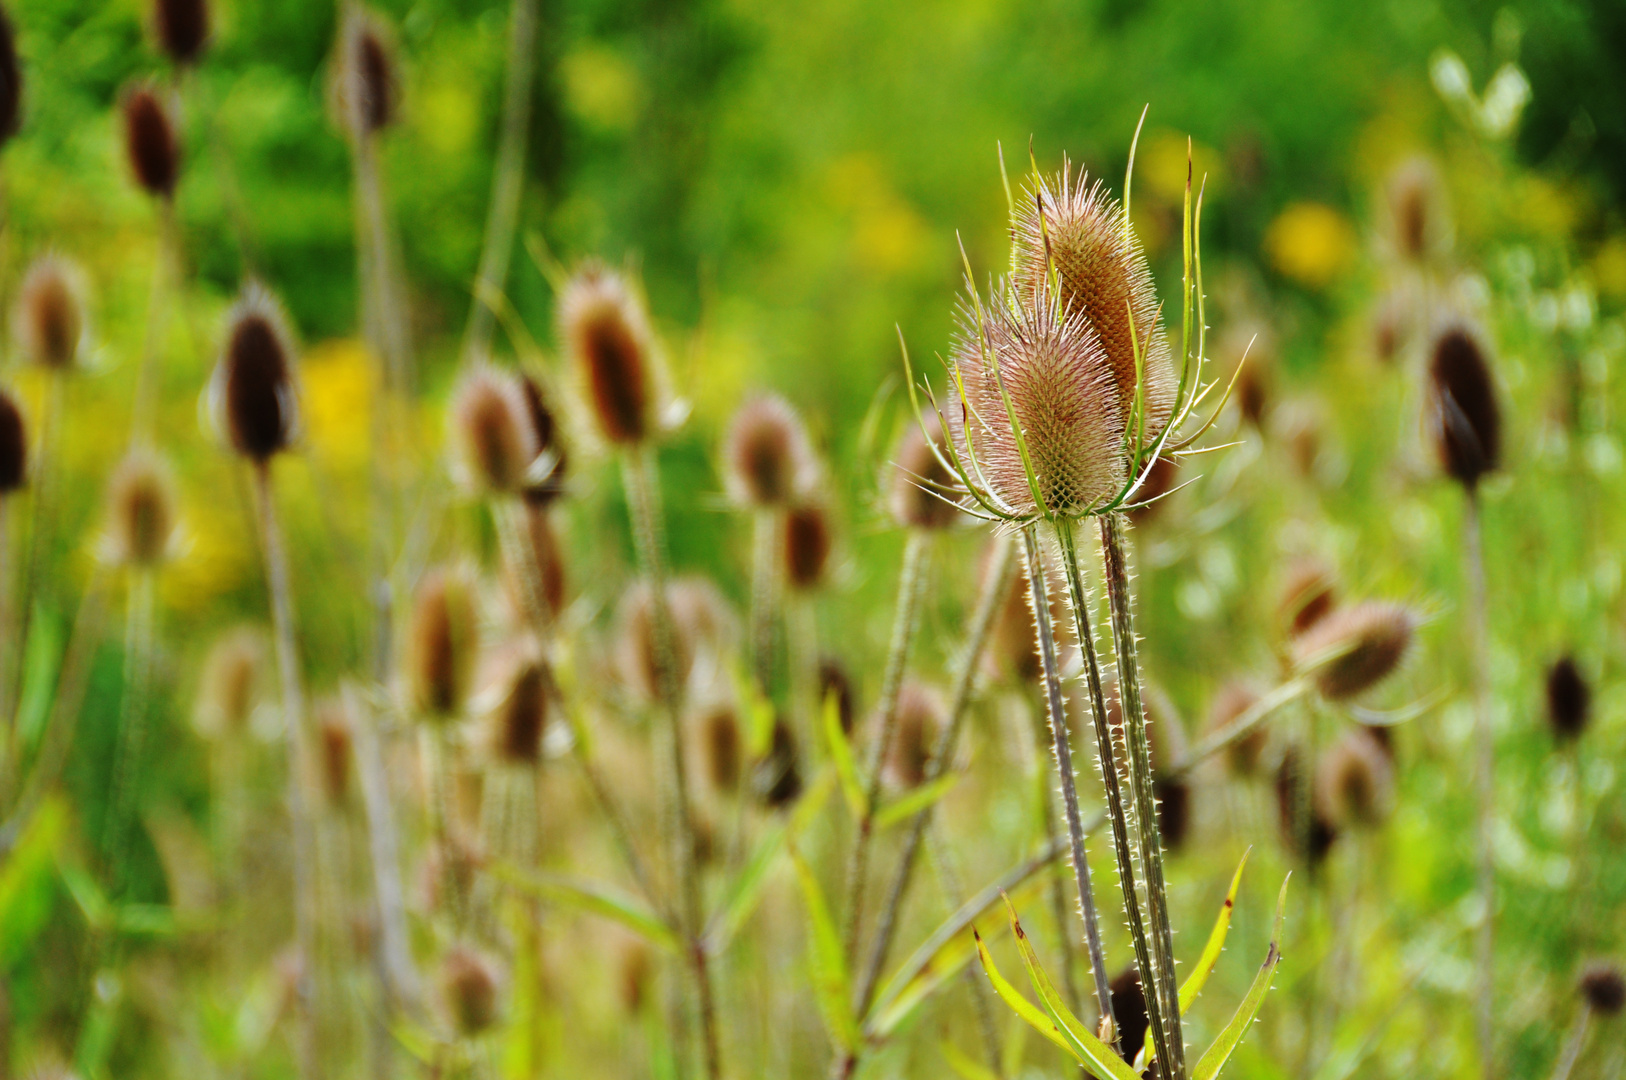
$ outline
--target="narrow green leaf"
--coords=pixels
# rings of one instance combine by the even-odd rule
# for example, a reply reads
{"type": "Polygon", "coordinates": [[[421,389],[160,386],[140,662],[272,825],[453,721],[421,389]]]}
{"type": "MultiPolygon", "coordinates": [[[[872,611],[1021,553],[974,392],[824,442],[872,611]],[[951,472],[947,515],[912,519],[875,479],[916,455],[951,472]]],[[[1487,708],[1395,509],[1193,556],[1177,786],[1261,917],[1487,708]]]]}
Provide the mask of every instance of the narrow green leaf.
{"type": "Polygon", "coordinates": [[[1259,1012],[1281,958],[1279,947],[1284,921],[1286,892],[1291,873],[1281,887],[1272,936],[1265,959],[1253,983],[1233,1017],[1199,1061],[1192,1075],[1193,1080],[1214,1080],[1244,1036],[1259,1012]]]}
{"type": "Polygon", "coordinates": [[[956,773],[948,773],[928,783],[921,784],[877,812],[875,819],[876,826],[883,829],[910,819],[920,812],[934,805],[951,789],[957,784],[960,776],[956,773]]]}
{"type": "Polygon", "coordinates": [[[166,906],[154,904],[128,904],[119,908],[113,921],[118,933],[165,937],[175,935],[178,930],[174,912],[166,906]]]}
{"type": "Polygon", "coordinates": [[[736,877],[711,920],[704,936],[708,954],[720,955],[756,909],[769,873],[787,842],[794,839],[816,815],[828,797],[832,786],[830,772],[826,771],[805,792],[794,814],[784,823],[773,826],[761,839],[747,864],[736,877]]]}
{"type": "Polygon", "coordinates": [[[111,923],[113,915],[112,906],[90,873],[81,866],[64,858],[58,860],[58,872],[64,885],[91,929],[100,931],[106,929],[111,923]]]}
{"type": "Polygon", "coordinates": [[[494,876],[522,891],[567,908],[607,918],[624,926],[652,944],[675,954],[682,951],[678,936],[661,918],[629,895],[607,884],[554,873],[525,871],[505,863],[496,863],[491,869],[494,876]]]}
{"type": "Polygon", "coordinates": [[[856,819],[863,814],[865,803],[863,788],[858,775],[850,744],[840,725],[839,703],[833,692],[825,697],[821,713],[822,723],[830,754],[851,812],[856,819]]]}
{"type": "Polygon", "coordinates": [[[973,930],[976,948],[983,967],[997,995],[1009,1005],[1021,1018],[1072,1057],[1081,1065],[1086,1065],[1085,1061],[1069,1040],[1063,1037],[1057,1026],[1044,1012],[1034,1005],[1002,976],[993,961],[980,935],[973,930]]]}
{"type": "Polygon", "coordinates": [[[1000,1080],[998,1074],[988,1067],[974,1060],[948,1040],[943,1040],[938,1047],[945,1062],[956,1074],[965,1080],[1000,1080]]]}
{"type": "MultiPolygon", "coordinates": [[[[1179,990],[1179,1009],[1182,1016],[1188,1011],[1203,988],[1223,948],[1227,935],[1242,874],[1251,851],[1251,847],[1245,851],[1236,870],[1213,929],[1193,970],[1179,990]]],[[[1150,1030],[1145,1039],[1144,1052],[1149,1063],[1155,1056],[1150,1030]]]]}
{"type": "Polygon", "coordinates": [[[858,1046],[860,1034],[849,1004],[851,993],[840,936],[817,878],[800,854],[792,846],[790,856],[797,873],[808,911],[810,926],[809,961],[812,971],[816,997],[832,1037],[843,1047],[850,1050],[858,1046]]]}
{"type": "Polygon", "coordinates": [[[0,862],[0,970],[9,971],[28,950],[35,938],[49,921],[55,900],[55,853],[62,844],[67,817],[63,800],[53,797],[46,800],[27,822],[12,850],[0,862]]]}

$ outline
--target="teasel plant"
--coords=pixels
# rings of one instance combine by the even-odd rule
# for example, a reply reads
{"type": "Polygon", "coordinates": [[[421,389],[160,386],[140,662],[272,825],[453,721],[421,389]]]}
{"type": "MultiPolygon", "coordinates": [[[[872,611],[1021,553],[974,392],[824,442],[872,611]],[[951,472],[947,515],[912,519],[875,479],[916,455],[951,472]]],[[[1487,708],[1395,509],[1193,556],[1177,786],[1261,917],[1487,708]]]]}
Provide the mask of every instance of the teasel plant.
{"type": "Polygon", "coordinates": [[[1626,1007],[1626,976],[1618,964],[1607,961],[1594,961],[1583,970],[1577,982],[1580,1007],[1552,1076],[1552,1080],[1568,1080],[1586,1047],[1590,1028],[1596,1022],[1607,1023],[1618,1018],[1626,1007]]]}
{"type": "MultiPolygon", "coordinates": [[[[1079,1062],[1109,1075],[1130,1075],[1142,1048],[1110,1049],[1118,1041],[1075,780],[1045,574],[1041,566],[1040,529],[1044,527],[1059,549],[1087,680],[1125,910],[1146,992],[1151,1063],[1162,1080],[1187,1076],[1161,848],[1130,590],[1123,511],[1133,509],[1159,457],[1191,457],[1230,393],[1220,393],[1212,415],[1187,435],[1186,424],[1220,386],[1202,378],[1205,325],[1200,250],[1202,189],[1193,197],[1189,161],[1183,220],[1182,336],[1178,374],[1161,333],[1155,293],[1127,211],[1135,157],[1132,143],[1122,207],[1081,177],[1075,182],[1067,163],[1052,183],[1033,165],[1031,185],[1020,209],[1009,197],[1013,235],[1012,272],[983,300],[967,259],[959,338],[945,368],[954,388],[941,404],[929,386],[920,389],[904,349],[911,404],[921,425],[940,424],[951,433],[935,459],[954,479],[934,492],[974,516],[1021,536],[1073,863],[1104,1039],[1092,1034],[1055,998],[1065,1017],[1044,1027],[1079,1031],[1079,1062]],[[1126,738],[1116,747],[1108,723],[1090,604],[1077,554],[1077,522],[1097,518],[1126,738]]],[[[1263,1001],[1261,988],[1198,1064],[1198,1074],[1214,1075],[1263,1001]]],[[[1267,985],[1277,957],[1275,943],[1262,975],[1267,985]]]]}
{"type": "Polygon", "coordinates": [[[167,321],[166,305],[175,287],[179,261],[179,246],[174,202],[182,165],[181,141],[175,117],[178,107],[178,96],[155,83],[141,82],[126,89],[121,103],[125,149],[133,179],[154,204],[157,225],[144,340],[137,364],[132,427],[134,443],[149,446],[153,441],[160,388],[157,368],[167,321]]]}

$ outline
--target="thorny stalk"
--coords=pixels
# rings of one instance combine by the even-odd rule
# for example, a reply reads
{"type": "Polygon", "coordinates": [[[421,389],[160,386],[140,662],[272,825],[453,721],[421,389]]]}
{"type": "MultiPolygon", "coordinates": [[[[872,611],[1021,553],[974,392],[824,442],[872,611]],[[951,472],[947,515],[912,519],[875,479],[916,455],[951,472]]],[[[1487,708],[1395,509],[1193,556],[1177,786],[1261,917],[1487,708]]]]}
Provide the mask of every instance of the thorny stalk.
{"type": "Polygon", "coordinates": [[[1495,800],[1494,779],[1495,764],[1490,699],[1486,588],[1482,546],[1481,515],[1477,492],[1469,490],[1463,525],[1464,556],[1469,588],[1468,632],[1472,657],[1475,716],[1475,783],[1477,802],[1478,887],[1483,908],[1476,938],[1476,1031],[1484,1080],[1493,1080],[1497,1073],[1494,1052],[1494,930],[1496,891],[1493,838],[1495,800]]]}
{"type": "Polygon", "coordinates": [[[400,871],[399,846],[383,757],[374,718],[351,694],[356,720],[354,735],[354,751],[366,820],[370,861],[373,877],[379,929],[378,952],[381,976],[391,1009],[412,1009],[418,999],[418,979],[412,963],[406,923],[404,893],[400,871]]]}

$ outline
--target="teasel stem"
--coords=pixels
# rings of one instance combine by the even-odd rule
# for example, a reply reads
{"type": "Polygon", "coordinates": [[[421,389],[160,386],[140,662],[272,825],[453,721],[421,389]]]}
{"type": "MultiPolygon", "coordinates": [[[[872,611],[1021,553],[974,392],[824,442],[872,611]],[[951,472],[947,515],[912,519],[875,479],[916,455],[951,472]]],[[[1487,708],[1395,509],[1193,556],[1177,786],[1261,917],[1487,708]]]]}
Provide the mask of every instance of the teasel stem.
{"type": "Polygon", "coordinates": [[[426,723],[420,726],[420,748],[426,764],[430,788],[428,804],[431,832],[438,844],[441,856],[441,889],[451,912],[454,936],[460,936],[467,927],[470,903],[464,891],[457,862],[462,853],[454,848],[453,829],[451,822],[451,768],[449,740],[437,725],[426,723]]]}
{"type": "Polygon", "coordinates": [[[917,621],[930,553],[931,533],[923,529],[910,529],[906,543],[891,637],[876,714],[876,729],[867,753],[863,804],[846,870],[846,902],[843,952],[849,966],[856,955],[862,920],[862,907],[875,814],[879,806],[883,764],[896,724],[898,700],[917,621]]]}
{"type": "MultiPolygon", "coordinates": [[[[49,570],[59,499],[58,485],[67,376],[62,371],[53,369],[46,374],[47,387],[39,425],[39,451],[36,457],[32,515],[25,574],[17,595],[17,630],[11,671],[0,686],[0,713],[7,725],[8,744],[14,745],[21,704],[25,657],[34,606],[49,599],[40,595],[46,582],[55,580],[49,570]]],[[[16,747],[11,745],[0,791],[9,794],[16,747]]]]}
{"type": "Polygon", "coordinates": [[[166,303],[171,272],[178,247],[173,205],[169,200],[157,200],[158,232],[156,239],[143,348],[138,361],[133,399],[132,444],[148,448],[154,443],[154,428],[159,395],[157,367],[166,325],[166,303]]]}
{"type": "Polygon", "coordinates": [[[1495,800],[1494,777],[1495,762],[1490,698],[1486,587],[1482,543],[1481,510],[1476,488],[1468,489],[1463,526],[1464,559],[1469,591],[1468,632],[1474,667],[1473,678],[1475,712],[1475,783],[1477,799],[1478,886],[1484,908],[1476,939],[1476,1032],[1480,1051],[1482,1075],[1488,1080],[1496,1076],[1494,1052],[1494,927],[1496,892],[1493,838],[1495,800]]]}
{"type": "Polygon", "coordinates": [[[151,567],[139,566],[130,568],[127,591],[122,694],[116,748],[109,790],[108,817],[103,830],[103,860],[114,896],[122,894],[126,836],[135,796],[133,790],[139,778],[150,697],[155,636],[155,573],[151,567]]]}
{"type": "Polygon", "coordinates": [[[1568,1080],[1585,1046],[1591,1019],[1591,1009],[1583,1003],[1552,1076],[1552,1080],[1568,1080]]]}
{"type": "Polygon", "coordinates": [[[296,938],[301,960],[297,988],[300,1010],[297,1046],[300,1074],[305,1080],[315,1080],[323,1074],[317,1034],[317,1003],[314,999],[315,937],[316,922],[313,851],[313,826],[307,801],[306,773],[308,758],[305,699],[299,666],[287,556],[276,513],[269,461],[256,463],[253,472],[254,494],[272,610],[273,634],[283,701],[288,757],[288,799],[292,830],[296,938]]]}
{"type": "Polygon", "coordinates": [[[682,733],[683,689],[677,672],[673,622],[667,599],[667,567],[656,458],[654,448],[642,444],[623,455],[624,481],[630,505],[636,551],[651,592],[656,666],[663,708],[667,714],[671,772],[675,797],[673,839],[679,880],[681,925],[696,987],[705,1073],[712,1080],[722,1075],[716,1013],[707,953],[701,935],[702,918],[695,835],[682,733]]]}
{"type": "MultiPolygon", "coordinates": [[[[991,1071],[997,1077],[1003,1077],[998,1029],[988,996],[988,988],[982,975],[968,965],[960,972],[971,997],[991,1071]]],[[[963,903],[966,894],[961,873],[953,851],[935,822],[927,827],[927,841],[934,869],[938,878],[940,890],[951,908],[963,903]]]]}
{"type": "Polygon", "coordinates": [[[404,891],[401,878],[398,836],[383,757],[374,720],[353,692],[347,689],[355,718],[354,755],[366,818],[367,834],[379,928],[377,948],[381,980],[391,1010],[414,1010],[418,1000],[418,978],[412,961],[406,921],[404,891]]]}
{"type": "Polygon", "coordinates": [[[791,598],[787,604],[786,621],[789,667],[790,691],[793,707],[805,717],[806,731],[811,732],[818,729],[824,703],[819,694],[819,637],[814,602],[811,596],[801,595],[791,598]]]}
{"type": "MultiPolygon", "coordinates": [[[[1052,755],[1044,753],[1050,740],[1048,722],[1044,707],[1033,701],[1024,701],[1024,709],[1028,712],[1033,727],[1035,772],[1038,783],[1039,828],[1047,843],[1056,842],[1060,836],[1055,816],[1052,774],[1052,755]]],[[[1061,948],[1060,962],[1064,992],[1069,1006],[1077,1015],[1083,1012],[1083,998],[1078,988],[1074,952],[1070,945],[1068,929],[1071,916],[1064,877],[1052,873],[1049,884],[1052,914],[1061,948]]]]}
{"type": "Polygon", "coordinates": [[[21,748],[13,746],[12,731],[9,722],[11,713],[8,705],[11,681],[10,673],[14,665],[20,673],[22,665],[23,641],[14,632],[17,628],[13,603],[19,584],[13,553],[14,543],[12,535],[13,522],[17,515],[13,513],[14,496],[0,494],[0,639],[5,642],[4,651],[0,651],[0,725],[0,787],[0,806],[8,796],[12,771],[12,754],[21,748]]]}
{"type": "Polygon", "coordinates": [[[509,24],[509,41],[503,115],[490,202],[475,291],[461,354],[464,366],[484,355],[489,347],[494,321],[493,301],[503,291],[508,276],[524,178],[524,161],[531,110],[531,91],[537,29],[537,0],[512,0],[509,24]]]}
{"type": "Polygon", "coordinates": [[[750,620],[750,642],[752,669],[760,693],[765,697],[771,697],[774,662],[775,625],[779,601],[778,561],[777,557],[780,528],[779,516],[774,509],[760,508],[753,514],[753,566],[750,620]]]}
{"type": "Polygon", "coordinates": [[[1134,798],[1142,872],[1145,877],[1150,944],[1154,966],[1142,968],[1143,980],[1149,971],[1154,992],[1147,995],[1149,1018],[1154,996],[1163,1014],[1163,1025],[1152,1022],[1154,1033],[1162,1029],[1165,1045],[1157,1047],[1160,1075],[1173,1080],[1186,1076],[1185,1052],[1179,1006],[1158,819],[1152,781],[1150,754],[1142,696],[1124,533],[1127,525],[1122,513],[1099,514],[1100,535],[1116,657],[1121,710],[1130,757],[1131,790],[1134,798]]]}

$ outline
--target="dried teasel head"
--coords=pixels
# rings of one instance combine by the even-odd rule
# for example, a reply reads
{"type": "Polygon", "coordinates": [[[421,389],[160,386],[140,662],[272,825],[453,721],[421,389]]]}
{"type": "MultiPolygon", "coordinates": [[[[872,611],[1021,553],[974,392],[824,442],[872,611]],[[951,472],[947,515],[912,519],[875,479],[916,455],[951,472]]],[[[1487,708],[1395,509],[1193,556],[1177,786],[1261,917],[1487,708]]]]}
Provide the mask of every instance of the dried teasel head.
{"type": "Polygon", "coordinates": [[[419,583],[414,595],[405,642],[404,670],[410,705],[423,718],[442,723],[461,717],[470,693],[479,642],[479,631],[475,583],[462,568],[444,566],[431,569],[419,583]]]}
{"type": "Polygon", "coordinates": [[[1626,976],[1618,964],[1605,961],[1598,961],[1589,965],[1583,972],[1578,981],[1578,989],[1588,1008],[1601,1016],[1610,1017],[1619,1015],[1626,1006],[1626,976]]]}
{"type": "Polygon", "coordinates": [[[805,428],[795,409],[778,394],[760,394],[745,402],[732,417],[723,445],[724,473],[730,495],[741,506],[778,508],[810,495],[818,476],[818,464],[805,428]]]}
{"type": "Polygon", "coordinates": [[[179,137],[169,110],[154,87],[138,86],[126,92],[122,104],[126,153],[135,178],[140,186],[151,196],[166,201],[172,200],[179,176],[181,157],[179,137]]]}
{"type": "Polygon", "coordinates": [[[1283,579],[1277,609],[1279,622],[1287,637],[1296,638],[1304,633],[1334,610],[1338,599],[1337,573],[1322,559],[1305,556],[1290,565],[1283,579]]]}
{"type": "Polygon", "coordinates": [[[264,286],[251,282],[245,286],[227,318],[226,340],[210,384],[211,405],[218,425],[237,452],[260,466],[292,444],[298,432],[299,410],[294,371],[295,353],[286,318],[278,301],[264,286]]]}
{"type": "MultiPolygon", "coordinates": [[[[1233,681],[1224,685],[1216,694],[1210,704],[1205,727],[1210,734],[1225,728],[1257,703],[1261,695],[1256,687],[1245,681],[1233,681]]],[[[1240,776],[1251,776],[1258,771],[1260,759],[1268,741],[1268,731],[1260,725],[1226,749],[1225,760],[1230,771],[1240,776]]]]}
{"type": "Polygon", "coordinates": [[[731,795],[739,788],[743,767],[743,740],[737,711],[731,701],[715,700],[704,705],[697,711],[693,729],[703,774],[712,790],[719,795],[731,795]]]}
{"type": "Polygon", "coordinates": [[[461,945],[450,949],[441,963],[440,984],[444,1003],[453,1025],[462,1037],[473,1037],[482,1034],[491,1028],[498,1020],[498,976],[492,962],[472,949],[461,945]]]}
{"type": "Polygon", "coordinates": [[[1315,795],[1319,815],[1338,828],[1372,827],[1379,824],[1389,816],[1393,800],[1393,769],[1389,756],[1376,737],[1362,727],[1348,732],[1323,755],[1316,780],[1315,795]]]}
{"type": "Polygon", "coordinates": [[[1426,262],[1442,253],[1449,244],[1450,230],[1441,178],[1433,163],[1425,157],[1418,156],[1403,161],[1391,173],[1385,186],[1389,240],[1395,254],[1405,261],[1416,263],[1426,262]]]}
{"type": "Polygon", "coordinates": [[[152,567],[165,560],[172,552],[177,520],[174,485],[167,466],[157,454],[149,450],[135,449],[128,453],[115,470],[109,482],[106,495],[105,553],[111,563],[131,567],[152,567]]]}
{"type": "Polygon", "coordinates": [[[915,682],[907,682],[900,689],[897,700],[894,735],[888,748],[884,774],[894,786],[905,790],[917,787],[924,781],[940,731],[945,724],[945,708],[941,695],[933,689],[915,682]]]}
{"type": "Polygon", "coordinates": [[[352,8],[341,26],[332,76],[333,100],[351,137],[361,141],[378,133],[393,121],[397,113],[398,89],[392,36],[383,20],[373,11],[357,6],[352,8]]]}
{"type": "MultiPolygon", "coordinates": [[[[1108,396],[1115,400],[1119,439],[1137,393],[1137,346],[1142,354],[1140,387],[1145,409],[1144,439],[1155,439],[1172,417],[1178,387],[1170,347],[1162,328],[1159,305],[1146,257],[1126,221],[1122,205],[1081,170],[1075,175],[1066,161],[1056,176],[1040,178],[1018,207],[1012,226],[1016,290],[1024,302],[1048,289],[1047,280],[1052,265],[1058,278],[1062,318],[1080,317],[1089,325],[1110,372],[1108,396]]],[[[1091,389],[1090,399],[1102,393],[1091,389]]]]}
{"type": "Polygon", "coordinates": [[[22,413],[13,397],[0,388],[0,499],[21,489],[27,480],[28,453],[27,432],[22,413]]]}
{"type": "Polygon", "coordinates": [[[460,477],[469,488],[480,495],[518,494],[525,485],[527,473],[540,452],[522,384],[514,375],[488,365],[477,365],[461,378],[452,400],[450,411],[452,437],[457,448],[460,477]]]}
{"type": "MultiPolygon", "coordinates": [[[[701,577],[683,577],[668,583],[667,605],[671,623],[672,666],[680,688],[687,686],[700,655],[718,653],[733,636],[735,619],[726,602],[714,584],[701,577]]],[[[634,695],[645,701],[659,701],[661,692],[653,594],[646,582],[638,582],[627,589],[618,608],[616,659],[621,678],[634,695]]]]}
{"type": "Polygon", "coordinates": [[[238,736],[247,730],[263,679],[267,660],[266,646],[263,635],[257,628],[242,626],[226,632],[213,644],[203,664],[194,723],[200,732],[209,738],[238,736]]]}
{"type": "Polygon", "coordinates": [[[551,673],[541,650],[534,641],[527,639],[506,650],[497,660],[491,686],[481,696],[486,728],[485,745],[492,759],[500,764],[524,767],[534,766],[541,760],[543,740],[550,718],[551,673]]]}
{"type": "Polygon", "coordinates": [[[825,580],[832,547],[832,535],[828,508],[820,502],[808,502],[788,509],[784,514],[782,543],[783,565],[786,584],[796,591],[806,592],[818,588],[825,580]]]}
{"type": "Polygon", "coordinates": [[[10,140],[20,128],[22,117],[22,96],[23,84],[21,67],[16,49],[14,30],[8,14],[0,7],[0,147],[10,140]]]}
{"type": "Polygon", "coordinates": [[[1330,700],[1344,700],[1360,694],[1392,674],[1408,653],[1416,627],[1416,617],[1409,609],[1394,603],[1367,602],[1334,611],[1310,627],[1293,644],[1294,663],[1300,674],[1312,678],[1321,693],[1330,700]]]}
{"type": "Polygon", "coordinates": [[[1464,321],[1451,320],[1435,332],[1429,347],[1430,408],[1428,425],[1442,469],[1471,492],[1485,473],[1497,470],[1500,464],[1502,436],[1501,412],[1485,341],[1480,331],[1464,321]]]}
{"type": "Polygon", "coordinates": [[[29,268],[20,287],[13,317],[13,331],[21,354],[30,361],[48,370],[63,371],[71,368],[82,353],[86,336],[85,292],[83,275],[75,264],[62,256],[48,254],[35,259],[29,268]]]}
{"type": "Polygon", "coordinates": [[[953,501],[958,488],[955,476],[933,453],[932,445],[943,446],[942,426],[935,418],[928,417],[924,431],[914,424],[908,427],[894,452],[893,463],[886,483],[889,508],[895,520],[907,528],[933,530],[949,528],[960,520],[962,514],[953,501]]]}
{"type": "Polygon", "coordinates": [[[183,66],[194,64],[201,56],[209,40],[210,28],[210,13],[208,0],[156,0],[153,12],[153,26],[159,45],[175,64],[183,66]]]}
{"type": "Polygon", "coordinates": [[[348,804],[353,758],[354,729],[349,707],[342,696],[334,696],[317,701],[313,711],[317,732],[318,770],[323,796],[328,806],[340,809],[348,804]]]}
{"type": "Polygon", "coordinates": [[[637,446],[657,435],[661,402],[658,359],[642,296],[624,276],[593,260],[583,265],[567,282],[558,301],[560,338],[583,387],[583,392],[599,434],[614,446],[637,446]]]}
{"type": "Polygon", "coordinates": [[[753,771],[753,785],[764,804],[771,809],[782,809],[797,801],[803,790],[802,766],[797,741],[788,724],[780,718],[775,720],[767,753],[758,760],[753,771]]]}
{"type": "Polygon", "coordinates": [[[820,708],[833,698],[838,711],[838,720],[844,734],[851,736],[855,723],[856,697],[852,681],[843,664],[834,657],[826,656],[819,660],[817,676],[820,708]]]}
{"type": "Polygon", "coordinates": [[[1548,671],[1546,681],[1547,718],[1555,737],[1561,742],[1573,742],[1583,734],[1591,719],[1591,689],[1574,658],[1567,654],[1554,662],[1548,671]]]}
{"type": "Polygon", "coordinates": [[[544,478],[529,478],[522,494],[527,503],[533,507],[540,508],[549,505],[565,493],[567,454],[563,444],[561,426],[550,398],[536,378],[527,373],[521,373],[519,379],[527,416],[538,454],[550,455],[553,464],[544,478]]]}

